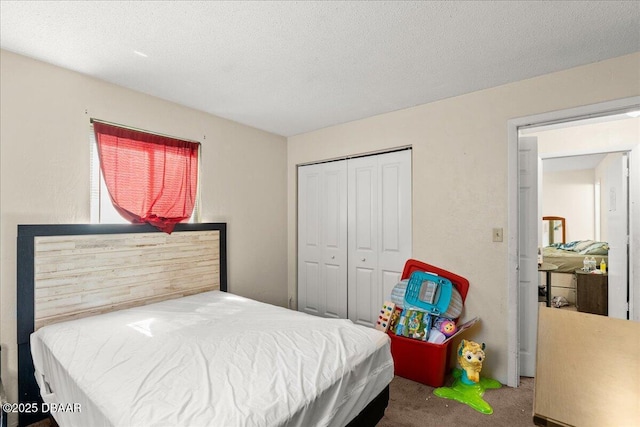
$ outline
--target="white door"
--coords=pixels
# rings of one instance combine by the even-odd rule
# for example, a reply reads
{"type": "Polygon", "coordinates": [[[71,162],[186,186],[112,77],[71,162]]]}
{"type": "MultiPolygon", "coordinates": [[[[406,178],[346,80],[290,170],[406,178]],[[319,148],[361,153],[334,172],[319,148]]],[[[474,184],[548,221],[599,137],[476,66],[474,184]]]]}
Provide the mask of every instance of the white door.
{"type": "Polygon", "coordinates": [[[298,310],[323,317],[347,318],[347,209],[346,160],[298,167],[298,310]]]}
{"type": "Polygon", "coordinates": [[[628,208],[629,206],[629,254],[628,258],[629,264],[629,319],[636,321],[640,321],[640,143],[628,153],[629,171],[628,177],[629,191],[628,208]]]}
{"type": "Polygon", "coordinates": [[[384,301],[389,299],[393,288],[400,281],[405,262],[412,256],[412,171],[411,150],[406,150],[401,152],[391,153],[379,157],[380,183],[379,195],[380,205],[380,229],[378,267],[378,274],[382,289],[379,302],[374,311],[378,313],[384,301]]]}
{"type": "Polygon", "coordinates": [[[629,235],[628,228],[628,157],[626,153],[611,154],[606,174],[607,180],[607,186],[601,196],[605,198],[607,221],[607,239],[609,244],[608,285],[608,316],[627,320],[628,286],[628,239],[629,235]]]}
{"type": "Polygon", "coordinates": [[[348,168],[348,240],[349,251],[348,290],[348,318],[355,323],[367,326],[374,326],[377,318],[372,312],[372,308],[377,304],[380,291],[380,285],[377,279],[378,252],[377,254],[378,236],[378,174],[377,159],[374,155],[349,160],[348,168]]]}
{"type": "Polygon", "coordinates": [[[348,243],[349,247],[348,262],[348,317],[355,323],[371,327],[375,326],[379,311],[385,299],[389,298],[393,286],[399,281],[404,264],[411,254],[411,150],[350,159],[348,165],[348,243]]]}
{"type": "Polygon", "coordinates": [[[520,376],[535,377],[535,366],[537,335],[538,290],[537,250],[541,218],[540,209],[538,205],[539,161],[537,153],[537,137],[520,137],[518,141],[518,177],[519,187],[518,202],[519,206],[518,231],[519,241],[518,254],[518,287],[519,370],[520,376]]]}

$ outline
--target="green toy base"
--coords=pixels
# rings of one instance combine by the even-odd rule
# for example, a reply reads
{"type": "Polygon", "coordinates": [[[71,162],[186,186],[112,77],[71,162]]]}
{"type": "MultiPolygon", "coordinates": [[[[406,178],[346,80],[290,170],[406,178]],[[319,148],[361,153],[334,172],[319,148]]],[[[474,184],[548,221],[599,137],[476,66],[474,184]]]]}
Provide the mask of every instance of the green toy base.
{"type": "Polygon", "coordinates": [[[462,369],[456,368],[453,370],[454,381],[451,387],[442,387],[434,389],[434,394],[439,397],[450,399],[463,403],[480,412],[486,414],[493,414],[493,409],[482,397],[486,389],[496,389],[501,387],[501,383],[493,379],[481,377],[479,382],[469,385],[462,382],[462,369]]]}

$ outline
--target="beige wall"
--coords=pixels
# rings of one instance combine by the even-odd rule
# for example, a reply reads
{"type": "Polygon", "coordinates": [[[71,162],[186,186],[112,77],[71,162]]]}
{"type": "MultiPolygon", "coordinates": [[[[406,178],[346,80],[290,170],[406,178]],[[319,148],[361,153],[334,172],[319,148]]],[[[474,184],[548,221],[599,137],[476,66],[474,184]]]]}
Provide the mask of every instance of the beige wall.
{"type": "Polygon", "coordinates": [[[602,102],[640,94],[640,53],[613,59],[465,95],[291,137],[288,141],[288,272],[289,294],[296,301],[296,164],[407,145],[413,146],[413,256],[461,275],[470,281],[465,317],[480,316],[481,325],[468,333],[467,338],[487,343],[487,359],[482,374],[507,383],[508,330],[507,283],[508,144],[507,123],[510,119],[602,102]],[[495,226],[505,230],[504,243],[492,243],[492,230],[495,226]]]}
{"type": "Polygon", "coordinates": [[[580,170],[549,172],[543,173],[542,216],[560,216],[565,218],[566,228],[566,242],[581,240],[595,239],[595,196],[594,192],[595,184],[595,169],[584,169],[580,170]]]}
{"type": "Polygon", "coordinates": [[[256,299],[283,306],[287,305],[286,226],[286,138],[275,135],[126,89],[5,51],[1,51],[0,212],[0,344],[2,348],[2,378],[11,401],[16,401],[16,225],[32,223],[88,223],[90,219],[89,202],[89,161],[88,124],[92,117],[202,142],[201,182],[202,220],[228,222],[229,283],[230,291],[256,299]]]}

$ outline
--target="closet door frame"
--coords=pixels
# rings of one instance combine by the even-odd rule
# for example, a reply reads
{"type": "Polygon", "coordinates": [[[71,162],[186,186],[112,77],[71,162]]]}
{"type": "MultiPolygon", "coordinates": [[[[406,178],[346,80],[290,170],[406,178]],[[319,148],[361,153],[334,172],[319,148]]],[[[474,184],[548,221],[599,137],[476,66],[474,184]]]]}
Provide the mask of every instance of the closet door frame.
{"type": "Polygon", "coordinates": [[[412,252],[412,195],[411,148],[406,147],[397,150],[350,157],[338,160],[298,166],[298,229],[297,268],[298,310],[319,316],[348,318],[358,324],[373,327],[382,304],[400,278],[404,264],[412,252]],[[361,185],[360,198],[369,207],[367,212],[358,207],[354,197],[346,195],[361,185]],[[340,196],[331,200],[330,187],[340,191],[340,196]],[[336,178],[332,171],[343,171],[343,179],[336,178]],[[338,231],[337,223],[344,224],[344,230],[338,231]],[[404,191],[394,194],[399,187],[404,191]],[[343,239],[336,237],[342,232],[343,239]],[[310,207],[315,212],[307,212],[310,207]]]}

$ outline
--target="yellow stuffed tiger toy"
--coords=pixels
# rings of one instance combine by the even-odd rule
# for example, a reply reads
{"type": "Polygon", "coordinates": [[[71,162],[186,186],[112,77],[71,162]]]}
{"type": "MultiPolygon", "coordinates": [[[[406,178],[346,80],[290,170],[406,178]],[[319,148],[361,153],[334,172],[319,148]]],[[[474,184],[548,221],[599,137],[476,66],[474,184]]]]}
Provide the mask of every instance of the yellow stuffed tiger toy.
{"type": "Polygon", "coordinates": [[[482,368],[482,363],[485,357],[484,348],[485,350],[485,343],[479,344],[475,342],[466,340],[462,340],[459,345],[457,355],[458,362],[463,371],[462,381],[466,383],[472,382],[477,384],[480,380],[480,372],[482,368]]]}

